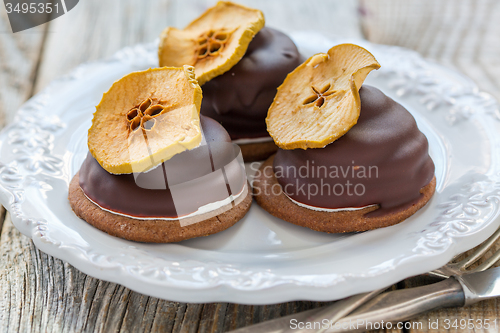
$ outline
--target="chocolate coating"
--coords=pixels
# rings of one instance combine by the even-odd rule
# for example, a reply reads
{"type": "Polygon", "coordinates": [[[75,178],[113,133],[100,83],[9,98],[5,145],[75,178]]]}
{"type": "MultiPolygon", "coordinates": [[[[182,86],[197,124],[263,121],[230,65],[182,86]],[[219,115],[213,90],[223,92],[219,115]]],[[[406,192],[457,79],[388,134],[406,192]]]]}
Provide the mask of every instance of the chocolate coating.
{"type": "Polygon", "coordinates": [[[360,90],[361,110],[358,122],[342,137],[323,148],[311,149],[279,150],[274,161],[273,168],[279,183],[289,197],[299,202],[316,207],[331,208],[361,207],[377,204],[381,207],[370,213],[371,216],[378,216],[403,210],[418,201],[421,196],[420,190],[434,178],[434,164],[428,153],[428,140],[418,128],[413,116],[403,107],[374,87],[363,86],[360,90]],[[295,176],[289,167],[294,167],[299,176],[295,176]],[[313,195],[316,186],[320,193],[313,195]]]}
{"type": "Polygon", "coordinates": [[[232,190],[234,195],[240,192],[246,182],[245,172],[240,168],[236,157],[238,153],[231,141],[229,136],[222,126],[212,119],[202,116],[201,123],[206,144],[192,150],[185,151],[175,156],[158,167],[146,173],[115,175],[109,173],[100,166],[90,153],[82,164],[79,174],[79,183],[86,196],[101,207],[114,212],[141,218],[174,218],[195,212],[200,207],[207,204],[226,199],[232,190]],[[174,201],[174,197],[178,200],[180,195],[183,202],[174,201]],[[224,167],[224,173],[220,171],[224,167]]]}
{"type": "Polygon", "coordinates": [[[264,137],[269,135],[266,128],[265,120],[269,107],[272,103],[278,86],[282,84],[288,73],[295,69],[303,61],[293,41],[286,35],[281,32],[271,28],[264,27],[254,38],[250,44],[244,57],[232,68],[227,72],[211,80],[203,85],[203,100],[201,108],[201,113],[218,121],[225,127],[232,139],[264,137]]]}

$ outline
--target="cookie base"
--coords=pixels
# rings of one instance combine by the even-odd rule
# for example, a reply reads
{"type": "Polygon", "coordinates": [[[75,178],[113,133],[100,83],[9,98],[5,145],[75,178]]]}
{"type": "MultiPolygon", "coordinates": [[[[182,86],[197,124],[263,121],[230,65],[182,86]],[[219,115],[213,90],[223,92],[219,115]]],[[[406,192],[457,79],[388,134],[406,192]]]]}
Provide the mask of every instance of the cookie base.
{"type": "Polygon", "coordinates": [[[68,198],[71,206],[76,215],[95,227],[111,235],[133,241],[155,243],[164,243],[177,242],[192,238],[210,235],[224,230],[230,227],[240,220],[248,211],[252,202],[252,197],[250,189],[243,199],[230,209],[218,215],[196,223],[182,226],[179,220],[141,220],[114,214],[102,209],[87,198],[79,185],[79,173],[77,173],[70,182],[68,198]]]}
{"type": "Polygon", "coordinates": [[[245,144],[239,144],[242,154],[245,163],[264,160],[268,158],[275,153],[278,149],[273,140],[268,142],[255,143],[245,144]]]}
{"type": "Polygon", "coordinates": [[[283,192],[276,194],[272,193],[273,186],[279,185],[272,168],[274,156],[270,156],[261,166],[253,183],[254,195],[257,202],[260,206],[272,215],[291,223],[318,231],[330,233],[340,233],[365,231],[390,226],[399,223],[403,221],[415,213],[427,203],[435,192],[436,178],[434,177],[430,183],[421,189],[422,196],[419,201],[404,210],[382,216],[371,217],[367,217],[366,214],[377,209],[377,205],[354,211],[346,211],[332,212],[316,211],[299,206],[291,201],[283,192]]]}

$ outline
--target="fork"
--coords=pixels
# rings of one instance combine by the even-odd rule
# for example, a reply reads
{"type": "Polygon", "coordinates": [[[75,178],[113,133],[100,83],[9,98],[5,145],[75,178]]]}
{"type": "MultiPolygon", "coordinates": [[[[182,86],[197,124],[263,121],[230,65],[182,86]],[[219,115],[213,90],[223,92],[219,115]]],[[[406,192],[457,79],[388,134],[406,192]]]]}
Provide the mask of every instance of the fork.
{"type": "Polygon", "coordinates": [[[483,271],[493,266],[500,258],[500,249],[495,252],[492,256],[474,269],[467,270],[471,265],[479,260],[496,242],[500,237],[500,228],[484,242],[472,253],[465,258],[455,263],[453,261],[462,255],[457,256],[444,266],[436,270],[427,273],[427,275],[438,277],[444,279],[454,275],[456,276],[460,276],[466,273],[470,273],[483,271]]]}
{"type": "MultiPolygon", "coordinates": [[[[312,332],[321,333],[325,332],[327,328],[316,330],[302,330],[292,329],[285,326],[292,319],[298,319],[310,322],[322,322],[326,319],[332,324],[350,314],[364,304],[373,299],[387,288],[377,290],[352,296],[339,301],[332,305],[326,307],[310,310],[239,329],[231,332],[238,333],[267,333],[271,332],[276,333],[281,333],[292,332],[299,333],[312,332]]],[[[486,252],[500,239],[500,226],[499,229],[484,242],[473,252],[457,262],[453,261],[463,255],[463,253],[456,256],[448,263],[444,266],[440,268],[424,274],[425,275],[445,279],[454,276],[459,276],[470,273],[483,271],[493,266],[496,262],[500,260],[500,249],[496,251],[493,255],[480,265],[473,269],[466,269],[483,257],[486,252]]]]}
{"type": "MultiPolygon", "coordinates": [[[[464,274],[483,271],[493,266],[500,258],[500,249],[495,252],[485,261],[474,269],[466,269],[483,257],[500,238],[500,228],[484,242],[473,252],[458,262],[453,261],[463,255],[463,253],[456,256],[444,266],[440,268],[424,274],[425,275],[445,279],[454,276],[461,276],[464,274]]],[[[359,303],[352,303],[349,298],[335,303],[339,308],[343,308],[342,313],[351,313],[356,309],[360,307],[359,303]],[[341,305],[346,301],[345,308],[341,305]]],[[[339,316],[328,312],[322,312],[323,317],[315,316],[312,321],[316,321],[331,317],[333,323],[344,317],[339,318],[339,316]]],[[[368,298],[364,304],[386,289],[386,288],[373,292],[373,297],[368,298]]],[[[315,331],[318,333],[323,333],[327,329],[322,329],[315,331]]],[[[365,293],[356,296],[368,295],[371,293],[365,293]]]]}

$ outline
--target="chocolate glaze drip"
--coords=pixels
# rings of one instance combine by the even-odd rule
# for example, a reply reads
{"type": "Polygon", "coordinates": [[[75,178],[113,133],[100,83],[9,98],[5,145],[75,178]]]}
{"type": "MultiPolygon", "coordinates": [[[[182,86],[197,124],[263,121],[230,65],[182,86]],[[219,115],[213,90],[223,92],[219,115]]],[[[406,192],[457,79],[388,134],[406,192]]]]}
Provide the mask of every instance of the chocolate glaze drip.
{"type": "Polygon", "coordinates": [[[264,137],[269,135],[266,128],[265,120],[269,106],[272,104],[278,86],[282,84],[287,75],[301,63],[302,59],[293,41],[286,35],[274,29],[265,27],[256,35],[250,44],[244,57],[232,68],[222,75],[215,78],[203,85],[203,98],[201,113],[218,121],[226,128],[232,139],[264,137]]]}
{"type": "Polygon", "coordinates": [[[434,176],[434,164],[428,153],[428,140],[418,128],[412,115],[403,107],[374,87],[362,86],[360,90],[361,110],[358,123],[339,139],[323,148],[311,149],[279,150],[274,161],[274,170],[280,184],[287,195],[299,202],[316,207],[331,208],[361,207],[376,204],[381,207],[368,215],[378,216],[405,209],[420,199],[420,189],[431,182],[434,176]],[[302,166],[302,173],[295,177],[290,167],[294,167],[298,172],[302,166]],[[316,184],[319,194],[313,195],[316,186],[310,184],[316,184]],[[357,194],[354,187],[358,184],[363,184],[357,187],[357,194]],[[327,195],[328,185],[332,189],[327,195]],[[341,189],[345,190],[341,196],[341,189]],[[300,191],[301,185],[304,192],[300,191]],[[308,185],[310,190],[308,195],[308,185]]]}
{"type": "Polygon", "coordinates": [[[174,218],[195,212],[198,208],[207,204],[226,199],[231,189],[235,190],[233,194],[238,194],[246,182],[246,176],[235,159],[237,155],[229,136],[222,126],[212,119],[202,116],[201,123],[206,144],[192,150],[183,152],[175,156],[158,167],[146,173],[135,174],[113,175],[103,169],[89,152],[79,172],[79,178],[80,186],[88,198],[103,208],[114,212],[141,218],[150,218],[155,217],[174,218]],[[189,193],[187,197],[183,197],[182,212],[179,212],[179,203],[174,204],[174,197],[178,198],[179,192],[189,193]],[[220,169],[224,167],[226,180],[220,169]]]}

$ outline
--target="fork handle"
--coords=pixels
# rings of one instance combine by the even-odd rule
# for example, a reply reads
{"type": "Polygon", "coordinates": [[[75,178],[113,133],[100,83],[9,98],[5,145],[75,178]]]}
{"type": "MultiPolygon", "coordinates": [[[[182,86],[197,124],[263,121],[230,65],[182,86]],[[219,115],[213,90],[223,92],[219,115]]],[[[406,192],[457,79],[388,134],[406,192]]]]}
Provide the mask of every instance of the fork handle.
{"type": "Polygon", "coordinates": [[[408,289],[398,290],[382,294],[374,298],[359,308],[350,315],[340,320],[331,326],[333,327],[326,332],[362,332],[370,329],[369,323],[380,325],[382,321],[386,322],[402,322],[423,313],[440,308],[463,306],[465,303],[465,296],[461,284],[453,277],[434,284],[408,289]]]}

